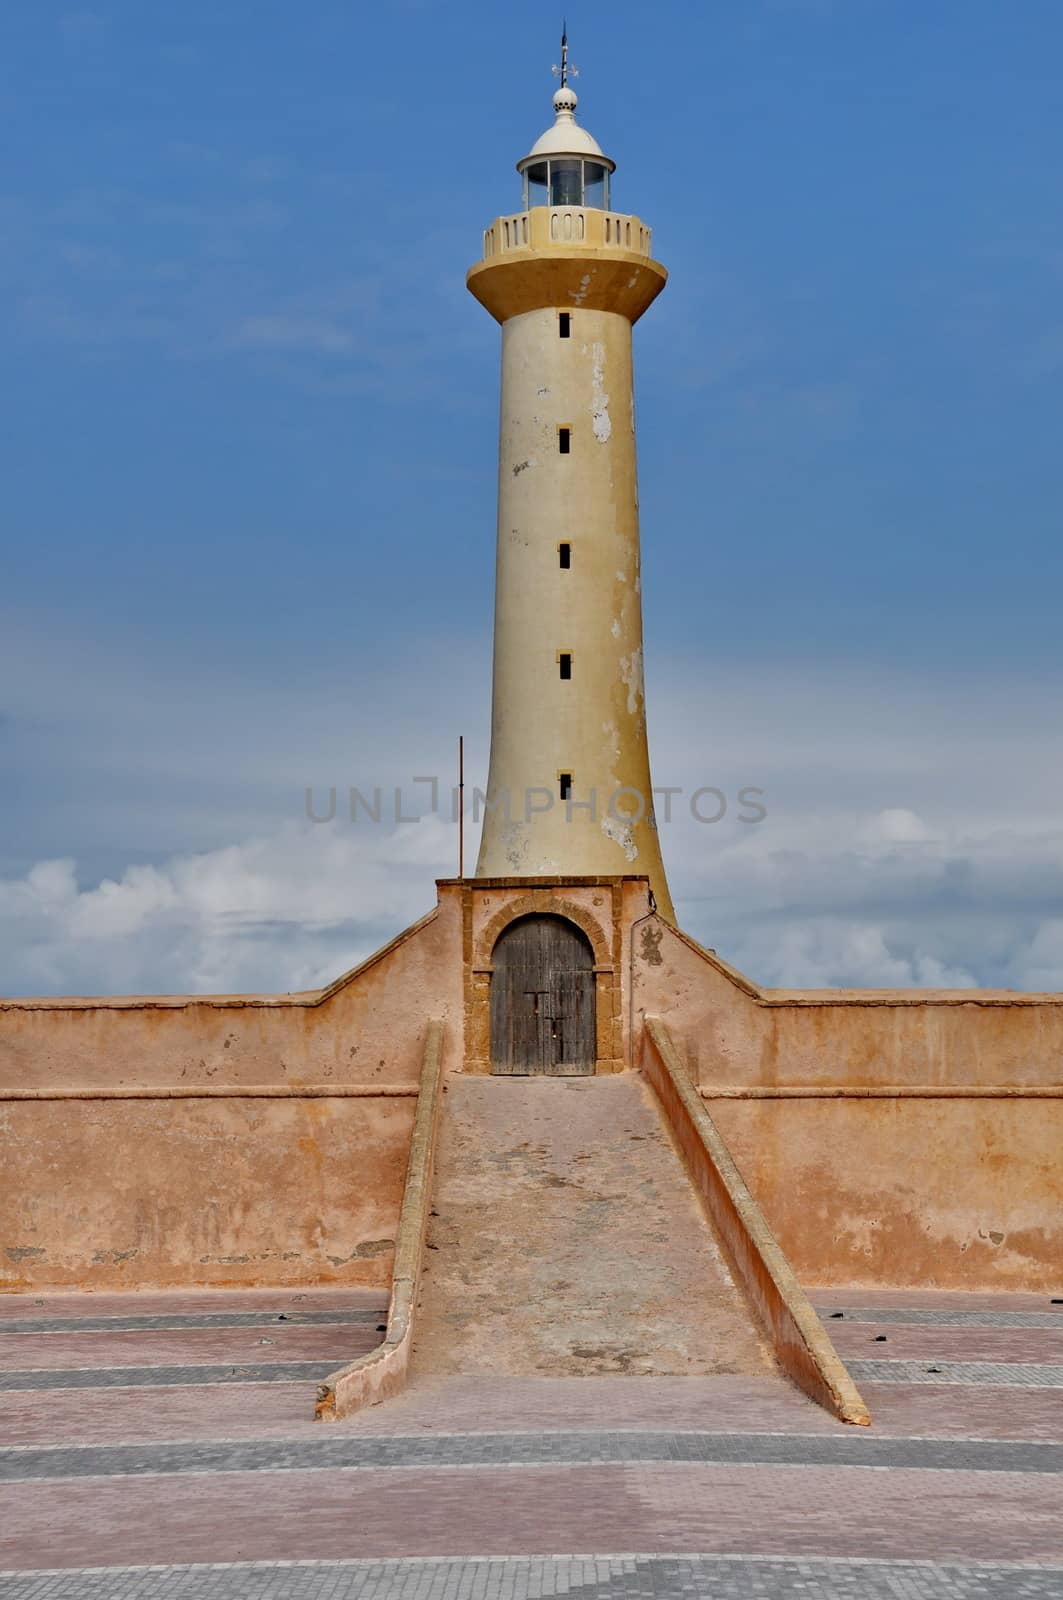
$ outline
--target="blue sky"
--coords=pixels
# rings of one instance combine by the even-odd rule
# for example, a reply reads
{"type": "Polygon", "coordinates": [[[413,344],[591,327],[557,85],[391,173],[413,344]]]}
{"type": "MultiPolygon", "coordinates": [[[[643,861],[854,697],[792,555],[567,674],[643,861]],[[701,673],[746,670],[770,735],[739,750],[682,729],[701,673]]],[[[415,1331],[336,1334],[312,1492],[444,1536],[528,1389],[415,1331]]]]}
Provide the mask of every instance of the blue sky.
{"type": "MultiPolygon", "coordinates": [[[[337,971],[430,904],[432,875],[453,869],[453,830],[433,821],[395,833],[306,825],[304,787],[399,782],[414,772],[449,772],[457,733],[468,735],[472,775],[486,766],[497,415],[497,331],[462,284],[487,220],[519,203],[514,163],[548,122],[557,19],[480,4],[124,4],[22,7],[7,20],[0,78],[6,159],[0,182],[5,553],[0,601],[0,992],[298,986],[337,971]]],[[[1063,14],[1054,0],[764,0],[643,6],[568,5],[581,117],[618,163],[614,203],[647,219],[672,281],[636,333],[650,730],[657,781],[765,787],[770,815],[759,829],[677,827],[664,841],[680,915],[693,932],[769,983],[970,983],[1063,988],[1063,848],[1060,837],[1060,404],[1063,397],[1063,247],[1059,172],[1063,14]]]]}

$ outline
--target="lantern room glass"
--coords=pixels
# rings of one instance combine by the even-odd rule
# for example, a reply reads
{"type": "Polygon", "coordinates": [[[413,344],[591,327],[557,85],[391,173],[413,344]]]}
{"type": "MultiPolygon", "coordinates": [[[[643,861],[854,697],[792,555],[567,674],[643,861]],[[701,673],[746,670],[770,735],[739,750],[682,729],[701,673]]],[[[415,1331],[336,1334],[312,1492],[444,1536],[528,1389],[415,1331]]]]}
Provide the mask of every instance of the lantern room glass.
{"type": "Polygon", "coordinates": [[[550,161],[550,202],[552,206],[578,206],[583,204],[582,162],[576,159],[556,159],[550,161]]]}
{"type": "Polygon", "coordinates": [[[587,161],[584,165],[584,205],[591,208],[600,209],[608,209],[608,170],[603,164],[587,161]]]}
{"type": "Polygon", "coordinates": [[[540,206],[582,206],[595,209],[609,209],[609,170],[603,163],[574,157],[558,157],[529,164],[523,171],[524,210],[540,206]]]}
{"type": "Polygon", "coordinates": [[[528,167],[524,173],[525,183],[525,210],[538,206],[548,205],[549,186],[548,163],[542,162],[528,167]]]}

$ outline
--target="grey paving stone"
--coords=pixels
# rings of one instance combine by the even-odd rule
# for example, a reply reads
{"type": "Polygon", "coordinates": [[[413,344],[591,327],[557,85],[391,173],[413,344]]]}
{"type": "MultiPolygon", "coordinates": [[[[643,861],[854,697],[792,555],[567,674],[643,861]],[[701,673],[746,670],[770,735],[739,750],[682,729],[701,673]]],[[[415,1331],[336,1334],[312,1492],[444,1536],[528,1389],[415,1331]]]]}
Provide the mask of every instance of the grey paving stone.
{"type": "Polygon", "coordinates": [[[205,1384],[252,1383],[304,1379],[310,1384],[321,1380],[343,1363],[338,1360],[317,1360],[237,1365],[228,1364],[176,1366],[20,1370],[0,1373],[0,1390],[56,1390],[78,1388],[102,1388],[156,1386],[192,1386],[205,1384]]]}
{"type": "Polygon", "coordinates": [[[652,1555],[608,1555],[491,1559],[369,1561],[120,1569],[0,1575],[0,1600],[486,1600],[538,1600],[551,1594],[574,1600],[748,1600],[1058,1600],[1063,1590],[1063,1568],[863,1561],[652,1555]]]}
{"type": "Polygon", "coordinates": [[[945,1384],[1045,1388],[1063,1388],[1063,1365],[1024,1363],[962,1362],[923,1360],[847,1360],[845,1365],[856,1382],[919,1384],[945,1384]]]}
{"type": "Polygon", "coordinates": [[[648,1462],[827,1466],[1063,1474],[1063,1444],[1045,1442],[880,1438],[859,1429],[828,1435],[660,1432],[457,1434],[430,1436],[354,1436],[323,1429],[318,1439],[267,1440],[8,1449],[0,1451],[0,1481],[267,1471],[362,1470],[648,1462]]]}
{"type": "Polygon", "coordinates": [[[174,1330],[221,1327],[259,1327],[284,1322],[294,1325],[376,1325],[387,1315],[382,1309],[351,1308],[334,1311],[323,1310],[272,1312],[143,1314],[96,1317],[50,1317],[0,1321],[0,1335],[94,1332],[105,1333],[145,1330],[174,1330]]]}
{"type": "Polygon", "coordinates": [[[965,1311],[916,1307],[861,1307],[854,1301],[854,1307],[820,1306],[816,1308],[821,1318],[827,1322],[843,1320],[854,1323],[879,1323],[893,1325],[993,1328],[1063,1329],[1063,1305],[1056,1312],[1010,1311],[965,1311]]]}

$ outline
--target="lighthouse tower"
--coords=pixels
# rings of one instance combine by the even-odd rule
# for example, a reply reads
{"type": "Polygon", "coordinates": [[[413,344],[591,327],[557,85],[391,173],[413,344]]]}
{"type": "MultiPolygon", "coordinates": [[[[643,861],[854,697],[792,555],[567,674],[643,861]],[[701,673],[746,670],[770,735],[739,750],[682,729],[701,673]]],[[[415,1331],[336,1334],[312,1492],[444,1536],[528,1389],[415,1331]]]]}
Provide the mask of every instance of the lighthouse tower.
{"type": "Polygon", "coordinates": [[[554,122],[517,166],[523,181],[523,208],[495,220],[484,232],[484,258],[467,273],[468,289],[503,327],[492,727],[489,780],[477,877],[647,874],[660,912],[674,921],[654,818],[644,700],[639,528],[631,327],[666,284],[666,270],[652,258],[650,229],[637,218],[612,209],[610,190],[615,165],[578,121],[564,38],[554,122]]]}

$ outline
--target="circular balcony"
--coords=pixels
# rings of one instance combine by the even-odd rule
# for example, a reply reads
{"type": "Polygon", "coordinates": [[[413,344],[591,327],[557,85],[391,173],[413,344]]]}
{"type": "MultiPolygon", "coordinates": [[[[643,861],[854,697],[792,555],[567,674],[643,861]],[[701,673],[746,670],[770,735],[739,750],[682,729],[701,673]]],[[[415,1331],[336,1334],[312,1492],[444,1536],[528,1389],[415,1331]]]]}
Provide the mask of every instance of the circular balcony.
{"type": "Polygon", "coordinates": [[[591,207],[561,206],[557,207],[538,207],[498,218],[484,232],[484,261],[510,249],[542,249],[554,244],[587,245],[592,247],[631,251],[649,258],[652,254],[652,230],[634,216],[619,214],[591,207]]]}
{"type": "Polygon", "coordinates": [[[467,288],[501,324],[525,312],[549,307],[617,312],[635,323],[668,280],[665,268],[651,256],[652,234],[639,218],[584,206],[542,206],[497,218],[484,232],[484,256],[467,274],[467,288]]]}

